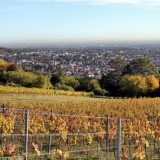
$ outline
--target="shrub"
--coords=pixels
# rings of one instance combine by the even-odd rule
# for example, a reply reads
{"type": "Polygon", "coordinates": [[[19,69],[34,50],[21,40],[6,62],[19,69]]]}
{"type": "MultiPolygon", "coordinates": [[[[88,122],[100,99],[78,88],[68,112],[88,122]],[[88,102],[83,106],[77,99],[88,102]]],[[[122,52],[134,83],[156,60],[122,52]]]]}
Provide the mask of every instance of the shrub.
{"type": "Polygon", "coordinates": [[[59,87],[59,89],[67,91],[74,91],[74,89],[72,87],[64,85],[63,85],[59,87]]]}
{"type": "Polygon", "coordinates": [[[50,82],[50,78],[48,76],[44,75],[37,75],[31,72],[27,72],[19,71],[21,72],[14,71],[11,71],[7,72],[5,76],[7,80],[7,83],[10,84],[19,85],[24,87],[28,87],[45,88],[51,88],[52,86],[50,82]]]}
{"type": "Polygon", "coordinates": [[[99,87],[98,87],[93,90],[93,91],[95,95],[99,95],[102,96],[106,95],[107,91],[106,90],[99,87]]]}

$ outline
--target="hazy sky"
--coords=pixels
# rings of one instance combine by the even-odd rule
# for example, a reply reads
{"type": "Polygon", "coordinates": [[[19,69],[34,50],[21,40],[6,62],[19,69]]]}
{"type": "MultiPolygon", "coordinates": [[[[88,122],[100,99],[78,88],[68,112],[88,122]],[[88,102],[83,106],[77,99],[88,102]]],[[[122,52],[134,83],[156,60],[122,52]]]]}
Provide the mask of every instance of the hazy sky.
{"type": "Polygon", "coordinates": [[[65,41],[84,41],[107,40],[160,40],[160,0],[0,0],[0,43],[11,42],[38,42],[65,41]]]}

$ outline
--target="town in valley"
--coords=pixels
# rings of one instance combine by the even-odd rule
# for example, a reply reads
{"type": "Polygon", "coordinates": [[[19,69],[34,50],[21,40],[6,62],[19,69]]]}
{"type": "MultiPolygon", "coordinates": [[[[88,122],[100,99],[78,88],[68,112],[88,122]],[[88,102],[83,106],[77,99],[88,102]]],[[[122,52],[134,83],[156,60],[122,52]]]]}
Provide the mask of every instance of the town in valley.
{"type": "Polygon", "coordinates": [[[150,45],[144,44],[146,45],[133,46],[135,45],[129,46],[131,45],[125,46],[121,45],[117,46],[101,45],[91,45],[85,46],[81,45],[73,46],[61,46],[38,48],[29,47],[25,48],[8,48],[0,47],[0,59],[3,59],[9,62],[12,62],[16,64],[21,66],[24,70],[29,71],[34,70],[42,73],[46,73],[50,74],[54,73],[58,69],[63,69],[65,75],[71,76],[79,76],[84,75],[95,78],[99,78],[103,75],[101,74],[105,74],[109,71],[113,69],[107,64],[113,59],[117,57],[124,58],[127,62],[134,58],[145,57],[150,58],[155,65],[160,69],[160,49],[159,45],[150,44],[150,45]]]}

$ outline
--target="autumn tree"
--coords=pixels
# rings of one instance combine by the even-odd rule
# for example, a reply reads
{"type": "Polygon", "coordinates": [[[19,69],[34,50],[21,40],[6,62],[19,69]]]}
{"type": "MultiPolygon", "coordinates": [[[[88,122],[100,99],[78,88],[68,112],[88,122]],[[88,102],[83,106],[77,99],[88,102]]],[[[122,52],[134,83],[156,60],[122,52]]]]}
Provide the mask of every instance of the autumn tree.
{"type": "Polygon", "coordinates": [[[146,76],[146,81],[148,88],[149,91],[153,91],[159,88],[159,80],[153,75],[148,75],[150,76],[146,76]]]}
{"type": "Polygon", "coordinates": [[[17,65],[15,64],[10,64],[7,68],[7,71],[18,71],[22,69],[17,65]]]}
{"type": "Polygon", "coordinates": [[[126,75],[122,77],[119,84],[120,84],[120,89],[124,92],[126,96],[130,96],[132,97],[144,95],[147,93],[148,89],[147,83],[146,82],[146,78],[144,76],[140,75],[126,75]]]}

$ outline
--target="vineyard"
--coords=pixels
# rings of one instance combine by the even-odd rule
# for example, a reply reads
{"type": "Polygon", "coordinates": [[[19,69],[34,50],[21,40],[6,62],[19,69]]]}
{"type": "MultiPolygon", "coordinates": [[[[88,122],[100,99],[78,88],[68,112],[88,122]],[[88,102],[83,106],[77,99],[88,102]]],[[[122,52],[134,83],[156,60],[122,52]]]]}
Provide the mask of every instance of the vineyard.
{"type": "MultiPolygon", "coordinates": [[[[17,160],[25,158],[29,160],[35,159],[39,160],[40,159],[46,160],[53,159],[66,159],[70,160],[75,159],[83,160],[88,159],[101,159],[99,160],[107,159],[114,160],[119,158],[117,153],[120,153],[120,160],[131,160],[129,159],[137,160],[160,160],[160,98],[118,99],[97,99],[89,98],[82,101],[77,96],[77,99],[70,100],[68,95],[65,100],[63,101],[38,102],[31,103],[30,101],[23,102],[15,101],[6,102],[0,109],[0,129],[1,133],[0,142],[0,154],[3,159],[17,160]],[[118,124],[117,117],[121,117],[121,118],[118,124]]],[[[2,98],[0,102],[4,102],[2,98]]]]}

